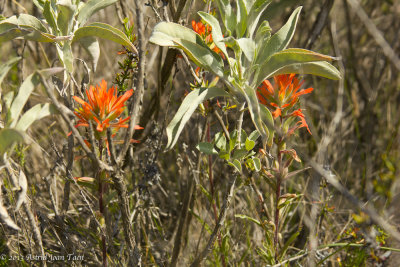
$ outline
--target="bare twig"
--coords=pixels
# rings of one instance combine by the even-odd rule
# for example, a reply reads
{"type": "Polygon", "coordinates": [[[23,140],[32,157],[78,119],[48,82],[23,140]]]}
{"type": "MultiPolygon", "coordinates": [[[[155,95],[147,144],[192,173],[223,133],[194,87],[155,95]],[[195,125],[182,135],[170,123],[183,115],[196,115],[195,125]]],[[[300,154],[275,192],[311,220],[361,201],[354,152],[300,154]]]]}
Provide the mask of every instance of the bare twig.
{"type": "Polygon", "coordinates": [[[193,267],[199,266],[204,259],[205,259],[212,249],[212,247],[224,222],[228,208],[229,208],[230,202],[233,196],[233,193],[236,180],[236,175],[234,175],[233,181],[231,181],[230,187],[226,193],[223,205],[222,207],[216,224],[209,240],[206,246],[199,256],[198,256],[190,266],[193,267]]]}
{"type": "Polygon", "coordinates": [[[306,155],[302,155],[314,169],[316,171],[322,176],[334,187],[345,197],[353,204],[352,209],[357,212],[360,210],[368,215],[373,222],[378,225],[392,237],[398,241],[400,241],[400,233],[396,229],[396,228],[389,224],[386,219],[382,218],[375,209],[366,205],[349,192],[349,190],[342,185],[336,177],[329,171],[324,170],[322,166],[311,159],[307,159],[306,155]]]}
{"type": "Polygon", "coordinates": [[[309,36],[303,46],[308,49],[312,49],[311,48],[314,42],[318,37],[321,33],[324,28],[327,24],[329,16],[330,10],[332,9],[334,2],[334,0],[326,0],[321,6],[321,10],[318,15],[313,26],[311,32],[310,30],[309,36]]]}
{"type": "Polygon", "coordinates": [[[387,58],[391,61],[396,68],[400,71],[400,59],[393,49],[392,49],[390,45],[386,40],[383,35],[380,31],[376,26],[373,21],[369,18],[367,14],[360,4],[358,0],[347,0],[357,15],[359,17],[366,27],[366,28],[370,34],[375,40],[380,47],[382,48],[383,52],[387,58]]]}
{"type": "Polygon", "coordinates": [[[141,255],[136,243],[133,233],[131,224],[129,218],[130,218],[128,201],[126,187],[122,176],[115,174],[112,177],[115,187],[116,191],[117,190],[120,203],[122,220],[125,239],[129,247],[128,252],[129,250],[130,262],[131,266],[141,266],[141,255]]]}
{"type": "Polygon", "coordinates": [[[138,119],[142,107],[144,91],[145,67],[145,55],[146,51],[145,44],[145,35],[144,35],[142,2],[138,0],[136,2],[136,22],[138,30],[138,43],[139,45],[138,50],[139,50],[138,54],[139,58],[137,84],[134,96],[134,101],[131,103],[129,113],[130,117],[128,130],[125,135],[124,140],[124,145],[118,157],[117,161],[120,165],[125,157],[130,145],[130,141],[135,131],[135,126],[138,121],[138,119]]]}
{"type": "Polygon", "coordinates": [[[213,112],[215,116],[216,116],[219,123],[225,134],[227,139],[228,139],[228,141],[230,140],[230,136],[229,132],[226,127],[222,119],[222,118],[216,109],[214,107],[214,112],[213,112]]]}

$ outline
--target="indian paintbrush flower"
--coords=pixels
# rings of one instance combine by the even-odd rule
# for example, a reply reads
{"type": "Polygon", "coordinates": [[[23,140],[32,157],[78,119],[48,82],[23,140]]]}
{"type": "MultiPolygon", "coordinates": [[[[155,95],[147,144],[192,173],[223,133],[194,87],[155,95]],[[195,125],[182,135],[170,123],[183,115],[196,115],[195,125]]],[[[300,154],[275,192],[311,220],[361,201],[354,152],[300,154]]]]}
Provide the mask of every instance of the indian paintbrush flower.
{"type": "Polygon", "coordinates": [[[296,125],[288,130],[288,134],[290,135],[296,130],[305,126],[311,135],[311,133],[301,109],[290,112],[290,110],[298,101],[299,96],[313,92],[313,88],[309,88],[301,90],[300,89],[304,82],[298,80],[294,74],[286,74],[284,75],[278,75],[274,77],[274,82],[273,86],[268,80],[263,81],[262,85],[258,87],[257,94],[260,103],[272,110],[272,114],[274,118],[298,117],[301,120],[296,123],[296,125]]]}
{"type": "MultiPolygon", "coordinates": [[[[90,122],[96,125],[95,137],[98,139],[105,136],[107,128],[113,128],[114,130],[113,135],[121,128],[128,128],[128,124],[125,123],[131,118],[129,116],[123,120],[120,116],[126,107],[125,102],[133,95],[133,89],[126,91],[122,96],[118,96],[118,91],[114,86],[107,90],[107,84],[105,80],[101,80],[100,85],[90,86],[89,90],[86,90],[86,94],[88,99],[88,103],[77,96],[73,96],[74,100],[82,106],[80,108],[76,109],[74,113],[79,119],[75,127],[89,127],[90,122]]],[[[135,129],[144,129],[137,125],[136,124],[135,129]]]]}
{"type": "Polygon", "coordinates": [[[212,30],[211,26],[207,24],[205,26],[201,21],[197,22],[193,20],[192,23],[192,27],[195,32],[200,35],[200,36],[204,41],[212,50],[218,54],[220,54],[225,60],[225,57],[222,52],[215,44],[213,41],[212,34],[212,30]]]}

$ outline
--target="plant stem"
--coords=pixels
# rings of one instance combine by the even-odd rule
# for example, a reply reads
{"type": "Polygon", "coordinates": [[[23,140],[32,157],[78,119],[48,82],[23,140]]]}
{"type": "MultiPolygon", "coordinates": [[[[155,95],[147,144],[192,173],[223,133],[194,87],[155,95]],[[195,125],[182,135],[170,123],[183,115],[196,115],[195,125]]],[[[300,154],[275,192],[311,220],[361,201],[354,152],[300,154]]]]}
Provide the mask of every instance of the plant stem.
{"type": "Polygon", "coordinates": [[[277,152],[277,156],[279,172],[276,174],[276,178],[275,205],[275,230],[274,237],[275,257],[275,262],[279,261],[278,260],[279,250],[279,240],[278,236],[279,232],[279,214],[280,216],[279,207],[279,200],[281,193],[281,186],[282,174],[283,170],[282,163],[281,146],[281,142],[278,143],[277,152]]]}
{"type": "MultiPolygon", "coordinates": [[[[102,181],[102,172],[104,171],[98,171],[96,175],[97,175],[98,185],[98,192],[99,210],[101,214],[102,217],[105,218],[104,209],[103,197],[104,189],[102,181]]],[[[107,267],[107,253],[106,238],[105,234],[102,230],[101,232],[102,246],[102,255],[103,267],[107,267]]],[[[102,159],[102,155],[103,145],[101,140],[99,140],[99,156],[100,160],[102,159]]]]}
{"type": "MultiPolygon", "coordinates": [[[[210,154],[208,157],[209,177],[210,187],[212,200],[212,204],[214,213],[214,217],[217,224],[218,221],[218,214],[215,201],[214,198],[214,187],[213,180],[212,161],[212,157],[210,154]]],[[[207,142],[211,143],[210,127],[210,123],[208,120],[207,125],[207,142]]],[[[218,243],[220,248],[222,248],[222,244],[221,237],[220,233],[218,231],[218,243]]],[[[222,252],[221,251],[222,265],[225,267],[226,267],[225,257],[224,256],[222,252]]]]}

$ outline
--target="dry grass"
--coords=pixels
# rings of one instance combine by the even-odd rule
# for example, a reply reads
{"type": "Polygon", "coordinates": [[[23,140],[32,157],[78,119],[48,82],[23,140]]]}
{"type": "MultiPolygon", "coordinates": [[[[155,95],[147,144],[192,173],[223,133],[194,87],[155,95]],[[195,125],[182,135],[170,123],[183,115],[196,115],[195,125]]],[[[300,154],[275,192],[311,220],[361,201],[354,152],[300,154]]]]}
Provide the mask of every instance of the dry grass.
{"type": "MultiPolygon", "coordinates": [[[[171,77],[163,77],[161,72],[167,50],[147,42],[153,27],[159,21],[150,6],[143,6],[144,40],[146,51],[145,94],[138,124],[146,128],[133,136],[142,142],[130,148],[122,170],[127,188],[133,235],[141,253],[143,266],[169,266],[177,249],[176,266],[189,266],[205,248],[216,223],[212,201],[216,206],[219,215],[232,180],[236,177],[236,187],[219,236],[202,265],[209,266],[224,266],[265,266],[266,262],[260,251],[269,249],[266,243],[267,230],[272,231],[273,191],[258,174],[249,172],[241,176],[232,173],[222,159],[212,158],[214,196],[210,195],[208,159],[195,148],[204,134],[206,122],[211,123],[211,136],[221,130],[215,116],[204,117],[197,112],[185,127],[175,149],[164,153],[163,148],[166,143],[165,128],[179,106],[193,79],[183,58],[171,65],[171,77]],[[258,220],[264,227],[259,226],[250,220],[237,217],[241,214],[258,220]]],[[[304,6],[292,47],[306,47],[322,53],[340,57],[337,66],[345,74],[342,82],[307,76],[305,86],[316,88],[303,104],[313,136],[301,132],[293,144],[304,161],[294,166],[299,169],[315,161],[339,180],[353,196],[374,209],[390,224],[399,227],[400,217],[397,202],[400,198],[399,184],[400,149],[399,145],[400,109],[399,72],[393,59],[385,55],[379,42],[372,36],[349,3],[355,1],[335,1],[321,32],[312,44],[307,43],[313,32],[313,26],[321,11],[328,7],[331,1],[306,0],[302,1],[273,1],[273,12],[266,14],[273,29],[278,29],[296,6],[304,6]]],[[[36,123],[28,132],[31,140],[29,144],[19,145],[11,154],[12,168],[16,170],[21,166],[28,179],[28,202],[40,232],[45,253],[54,257],[71,254],[84,257],[71,261],[47,261],[48,266],[59,265],[96,266],[101,264],[100,233],[96,222],[99,218],[96,192],[90,188],[71,184],[68,210],[63,218],[56,215],[55,207],[60,211],[64,201],[66,180],[65,168],[56,165],[63,161],[67,162],[67,126],[60,116],[55,115],[36,123]]],[[[389,234],[382,245],[375,238],[382,235],[383,231],[338,191],[317,171],[310,169],[285,182],[285,192],[302,194],[289,208],[280,229],[282,245],[294,232],[300,234],[289,247],[286,259],[300,256],[288,266],[351,266],[398,266],[400,245],[389,234]],[[326,245],[344,243],[363,245],[331,247],[326,245]],[[380,245],[397,249],[389,254],[380,245]]],[[[24,256],[24,261],[0,261],[3,265],[45,265],[46,261],[28,261],[27,255],[40,255],[25,210],[14,212],[15,195],[8,174],[2,170],[3,188],[3,201],[21,231],[14,231],[3,224],[0,231],[0,255],[24,256]]],[[[3,83],[2,94],[16,89],[23,79],[34,70],[49,67],[44,59],[41,47],[37,43],[16,40],[1,45],[0,61],[4,62],[16,54],[25,57],[3,83]]],[[[105,196],[108,210],[108,250],[110,266],[128,265],[128,249],[123,232],[120,203],[114,185],[110,184],[105,196]]],[[[395,1],[381,1],[365,0],[360,4],[395,53],[400,54],[399,30],[400,4],[395,1]]],[[[123,61],[123,55],[116,55],[122,47],[109,41],[101,41],[101,56],[96,73],[91,73],[91,85],[104,79],[111,83],[118,71],[118,61],[123,61]]],[[[29,1],[7,1],[0,5],[3,17],[24,12],[23,7],[31,14],[39,14],[29,1]]],[[[188,1],[183,11],[181,23],[186,23],[196,16],[197,11],[206,9],[203,0],[188,1]]],[[[92,20],[104,22],[122,28],[114,5],[98,13],[92,20]]],[[[88,158],[74,162],[73,176],[92,176],[93,171],[88,158]]],[[[125,12],[136,25],[135,3],[128,0],[121,0],[125,12]]],[[[49,101],[45,91],[38,87],[28,105],[49,101]]],[[[58,65],[55,47],[49,44],[41,44],[51,63],[58,65]]],[[[253,130],[249,113],[245,114],[243,127],[248,134],[253,130]]],[[[169,13],[169,6],[162,8],[161,1],[147,1],[155,4],[159,14],[169,13]]],[[[77,64],[76,79],[79,84],[86,71],[81,64],[77,64]]],[[[229,112],[222,115],[233,129],[235,117],[229,112]]],[[[75,54],[84,60],[89,60],[83,49],[76,48],[75,54]]],[[[73,157],[84,156],[82,150],[76,145],[73,157]]]]}

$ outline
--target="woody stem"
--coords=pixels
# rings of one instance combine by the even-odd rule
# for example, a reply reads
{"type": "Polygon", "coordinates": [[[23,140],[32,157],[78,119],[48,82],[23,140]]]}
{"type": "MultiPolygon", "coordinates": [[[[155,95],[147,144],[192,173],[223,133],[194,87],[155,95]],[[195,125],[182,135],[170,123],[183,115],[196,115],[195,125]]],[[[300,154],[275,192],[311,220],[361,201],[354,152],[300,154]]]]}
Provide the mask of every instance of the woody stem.
{"type": "MultiPolygon", "coordinates": [[[[98,192],[99,210],[101,214],[102,217],[104,217],[104,209],[103,196],[104,188],[102,178],[102,171],[98,171],[96,175],[97,175],[98,185],[98,192]]],[[[102,251],[102,255],[103,267],[107,267],[107,252],[106,239],[104,231],[101,231],[102,251]]],[[[100,161],[102,158],[103,144],[101,140],[99,140],[99,155],[100,161]]]]}
{"type": "Polygon", "coordinates": [[[281,193],[281,187],[282,175],[283,169],[282,164],[281,143],[278,143],[277,152],[278,168],[279,170],[277,174],[275,175],[276,177],[275,206],[275,223],[274,221],[275,227],[274,239],[275,255],[275,262],[279,261],[278,260],[279,250],[279,218],[280,214],[279,205],[279,201],[281,193]]]}

